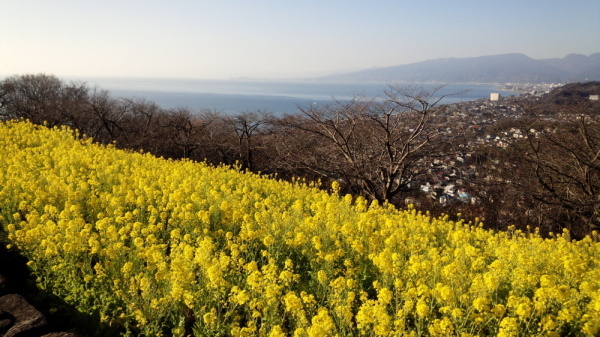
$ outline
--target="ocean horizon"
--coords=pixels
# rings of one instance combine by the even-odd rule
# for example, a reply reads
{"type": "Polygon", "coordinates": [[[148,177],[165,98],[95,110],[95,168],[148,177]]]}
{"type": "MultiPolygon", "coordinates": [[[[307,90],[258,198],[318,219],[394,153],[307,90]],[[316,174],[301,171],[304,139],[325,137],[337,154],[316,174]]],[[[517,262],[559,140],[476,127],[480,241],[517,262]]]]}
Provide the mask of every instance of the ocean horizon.
{"type": "MultiPolygon", "coordinates": [[[[122,78],[91,78],[82,80],[89,86],[107,90],[113,98],[130,98],[143,99],[155,103],[164,109],[186,108],[194,112],[208,109],[226,114],[233,114],[250,111],[267,111],[277,115],[291,114],[298,112],[299,107],[327,103],[336,100],[348,100],[356,96],[381,97],[390,84],[382,83],[326,83],[310,81],[246,80],[204,80],[182,79],[144,79],[122,78]]],[[[438,90],[438,95],[449,95],[441,103],[446,104],[489,98],[490,93],[496,92],[504,96],[516,95],[515,93],[499,90],[497,84],[449,84],[438,90]],[[464,91],[461,95],[450,95],[451,94],[464,91]]],[[[392,85],[421,86],[425,89],[430,90],[440,86],[436,84],[420,83],[397,83],[392,85]]]]}

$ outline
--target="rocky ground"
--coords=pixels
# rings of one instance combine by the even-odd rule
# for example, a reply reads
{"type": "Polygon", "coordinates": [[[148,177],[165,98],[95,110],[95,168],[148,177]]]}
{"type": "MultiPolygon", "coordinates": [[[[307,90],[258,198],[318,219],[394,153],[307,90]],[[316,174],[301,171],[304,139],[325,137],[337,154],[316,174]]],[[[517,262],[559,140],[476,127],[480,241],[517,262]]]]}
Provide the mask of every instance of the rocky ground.
{"type": "Polygon", "coordinates": [[[43,303],[49,299],[41,290],[35,287],[30,275],[26,266],[26,259],[15,252],[7,250],[0,246],[0,335],[8,337],[72,337],[87,336],[87,333],[80,333],[68,319],[64,319],[63,314],[54,312],[50,314],[49,302],[43,303]]]}

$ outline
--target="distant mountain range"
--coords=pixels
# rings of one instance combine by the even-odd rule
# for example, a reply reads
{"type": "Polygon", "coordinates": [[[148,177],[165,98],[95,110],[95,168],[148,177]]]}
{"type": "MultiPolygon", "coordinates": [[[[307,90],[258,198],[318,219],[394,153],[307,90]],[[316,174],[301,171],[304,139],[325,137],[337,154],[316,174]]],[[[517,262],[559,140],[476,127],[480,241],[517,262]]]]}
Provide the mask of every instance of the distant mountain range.
{"type": "Polygon", "coordinates": [[[507,54],[466,58],[444,58],[403,65],[365,70],[316,78],[320,81],[357,82],[415,82],[462,83],[558,83],[600,80],[600,53],[596,53],[589,56],[578,54],[570,54],[563,58],[541,59],[533,59],[523,54],[507,54]]]}

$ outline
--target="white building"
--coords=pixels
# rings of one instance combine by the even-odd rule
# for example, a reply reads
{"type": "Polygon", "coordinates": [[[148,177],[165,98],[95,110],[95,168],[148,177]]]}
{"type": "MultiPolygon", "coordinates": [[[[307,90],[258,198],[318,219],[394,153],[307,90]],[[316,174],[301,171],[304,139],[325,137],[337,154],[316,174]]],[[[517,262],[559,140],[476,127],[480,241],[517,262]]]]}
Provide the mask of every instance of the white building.
{"type": "Polygon", "coordinates": [[[500,93],[491,93],[490,96],[490,101],[498,101],[500,98],[500,93]]]}

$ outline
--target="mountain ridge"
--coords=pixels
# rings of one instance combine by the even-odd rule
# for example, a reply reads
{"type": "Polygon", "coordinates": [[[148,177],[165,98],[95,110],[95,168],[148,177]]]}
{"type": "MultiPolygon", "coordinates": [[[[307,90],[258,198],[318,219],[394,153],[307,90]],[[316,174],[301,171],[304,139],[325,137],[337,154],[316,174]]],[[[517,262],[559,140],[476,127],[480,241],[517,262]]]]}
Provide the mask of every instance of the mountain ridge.
{"type": "Polygon", "coordinates": [[[368,69],[340,74],[331,75],[314,78],[319,81],[360,82],[428,82],[451,83],[563,83],[568,82],[600,80],[600,53],[595,53],[588,56],[580,54],[569,54],[563,58],[535,59],[521,53],[502,54],[463,58],[442,58],[401,65],[368,69]]]}

